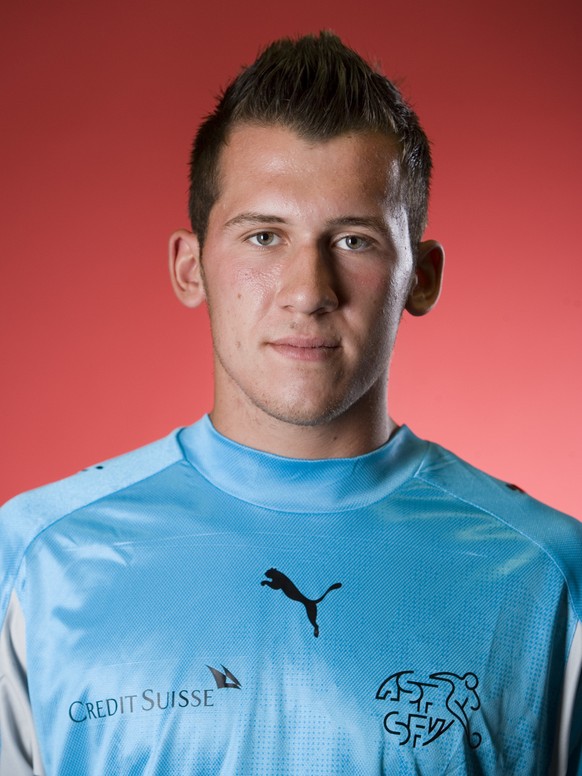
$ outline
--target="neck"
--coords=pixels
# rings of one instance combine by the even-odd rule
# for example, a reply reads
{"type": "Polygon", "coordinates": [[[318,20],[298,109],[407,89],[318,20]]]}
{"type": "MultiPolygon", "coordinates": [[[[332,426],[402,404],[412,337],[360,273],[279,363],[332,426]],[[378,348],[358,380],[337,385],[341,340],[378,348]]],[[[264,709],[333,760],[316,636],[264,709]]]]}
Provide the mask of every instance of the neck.
{"type": "Polygon", "coordinates": [[[381,391],[382,399],[366,396],[344,413],[330,420],[308,424],[300,424],[273,416],[246,402],[238,402],[236,407],[227,406],[215,397],[215,406],[210,416],[215,429],[225,437],[248,447],[286,457],[303,459],[348,458],[366,454],[380,447],[387,441],[398,426],[387,413],[385,391],[381,391]]]}

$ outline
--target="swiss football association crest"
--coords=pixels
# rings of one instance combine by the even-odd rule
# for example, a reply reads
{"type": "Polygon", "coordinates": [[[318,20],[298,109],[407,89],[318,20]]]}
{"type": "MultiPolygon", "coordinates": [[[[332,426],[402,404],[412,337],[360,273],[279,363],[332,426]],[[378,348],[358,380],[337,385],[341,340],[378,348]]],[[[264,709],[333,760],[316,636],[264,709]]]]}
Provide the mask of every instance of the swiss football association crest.
{"type": "Polygon", "coordinates": [[[428,746],[454,726],[462,726],[470,748],[475,749],[481,744],[482,736],[471,727],[472,721],[471,714],[479,709],[481,704],[477,693],[478,679],[474,673],[467,673],[462,676],[447,672],[432,673],[425,679],[417,679],[412,671],[402,671],[393,674],[383,681],[376,694],[376,699],[386,702],[388,710],[384,718],[384,728],[401,746],[422,747],[428,746]]]}

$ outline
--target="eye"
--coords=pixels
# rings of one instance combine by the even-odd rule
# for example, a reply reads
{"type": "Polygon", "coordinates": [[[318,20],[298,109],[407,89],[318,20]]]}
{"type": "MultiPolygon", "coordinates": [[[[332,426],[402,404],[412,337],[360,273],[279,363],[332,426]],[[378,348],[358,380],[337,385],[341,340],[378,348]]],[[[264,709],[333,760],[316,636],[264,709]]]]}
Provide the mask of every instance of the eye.
{"type": "Polygon", "coordinates": [[[252,235],[248,239],[252,244],[264,247],[271,246],[277,244],[279,239],[277,235],[272,232],[268,231],[262,231],[252,235]]]}
{"type": "Polygon", "coordinates": [[[349,251],[358,251],[366,249],[370,246],[370,240],[369,240],[357,235],[346,235],[338,240],[336,244],[341,248],[345,248],[349,251]]]}

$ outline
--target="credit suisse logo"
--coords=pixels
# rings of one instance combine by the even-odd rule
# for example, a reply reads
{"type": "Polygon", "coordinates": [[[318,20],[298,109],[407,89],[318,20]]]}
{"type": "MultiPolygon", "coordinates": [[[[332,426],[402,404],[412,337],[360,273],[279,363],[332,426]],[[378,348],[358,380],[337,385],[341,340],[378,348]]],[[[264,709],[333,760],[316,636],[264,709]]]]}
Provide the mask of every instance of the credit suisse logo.
{"type": "Polygon", "coordinates": [[[129,715],[137,713],[176,711],[182,709],[208,709],[214,707],[216,700],[215,693],[224,690],[235,689],[239,690],[243,688],[236,676],[223,665],[221,670],[207,665],[215,685],[199,689],[181,689],[159,690],[152,688],[146,688],[135,693],[118,694],[114,696],[88,700],[75,700],[68,706],[68,716],[72,722],[81,724],[122,715],[129,715]]]}

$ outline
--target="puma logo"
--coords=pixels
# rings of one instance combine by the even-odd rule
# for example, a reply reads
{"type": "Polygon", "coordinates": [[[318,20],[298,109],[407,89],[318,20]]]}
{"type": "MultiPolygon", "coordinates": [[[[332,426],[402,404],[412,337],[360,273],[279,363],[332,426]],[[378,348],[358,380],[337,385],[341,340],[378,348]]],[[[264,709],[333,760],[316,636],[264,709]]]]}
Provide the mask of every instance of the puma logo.
{"type": "Polygon", "coordinates": [[[286,575],[274,568],[271,568],[265,572],[265,576],[270,579],[260,581],[262,586],[266,585],[275,590],[282,590],[285,595],[290,599],[302,603],[305,607],[308,618],[314,629],[314,636],[318,638],[319,632],[319,628],[317,624],[317,606],[327,595],[331,591],[342,587],[342,583],[336,583],[331,585],[320,598],[313,600],[306,598],[286,575]]]}

